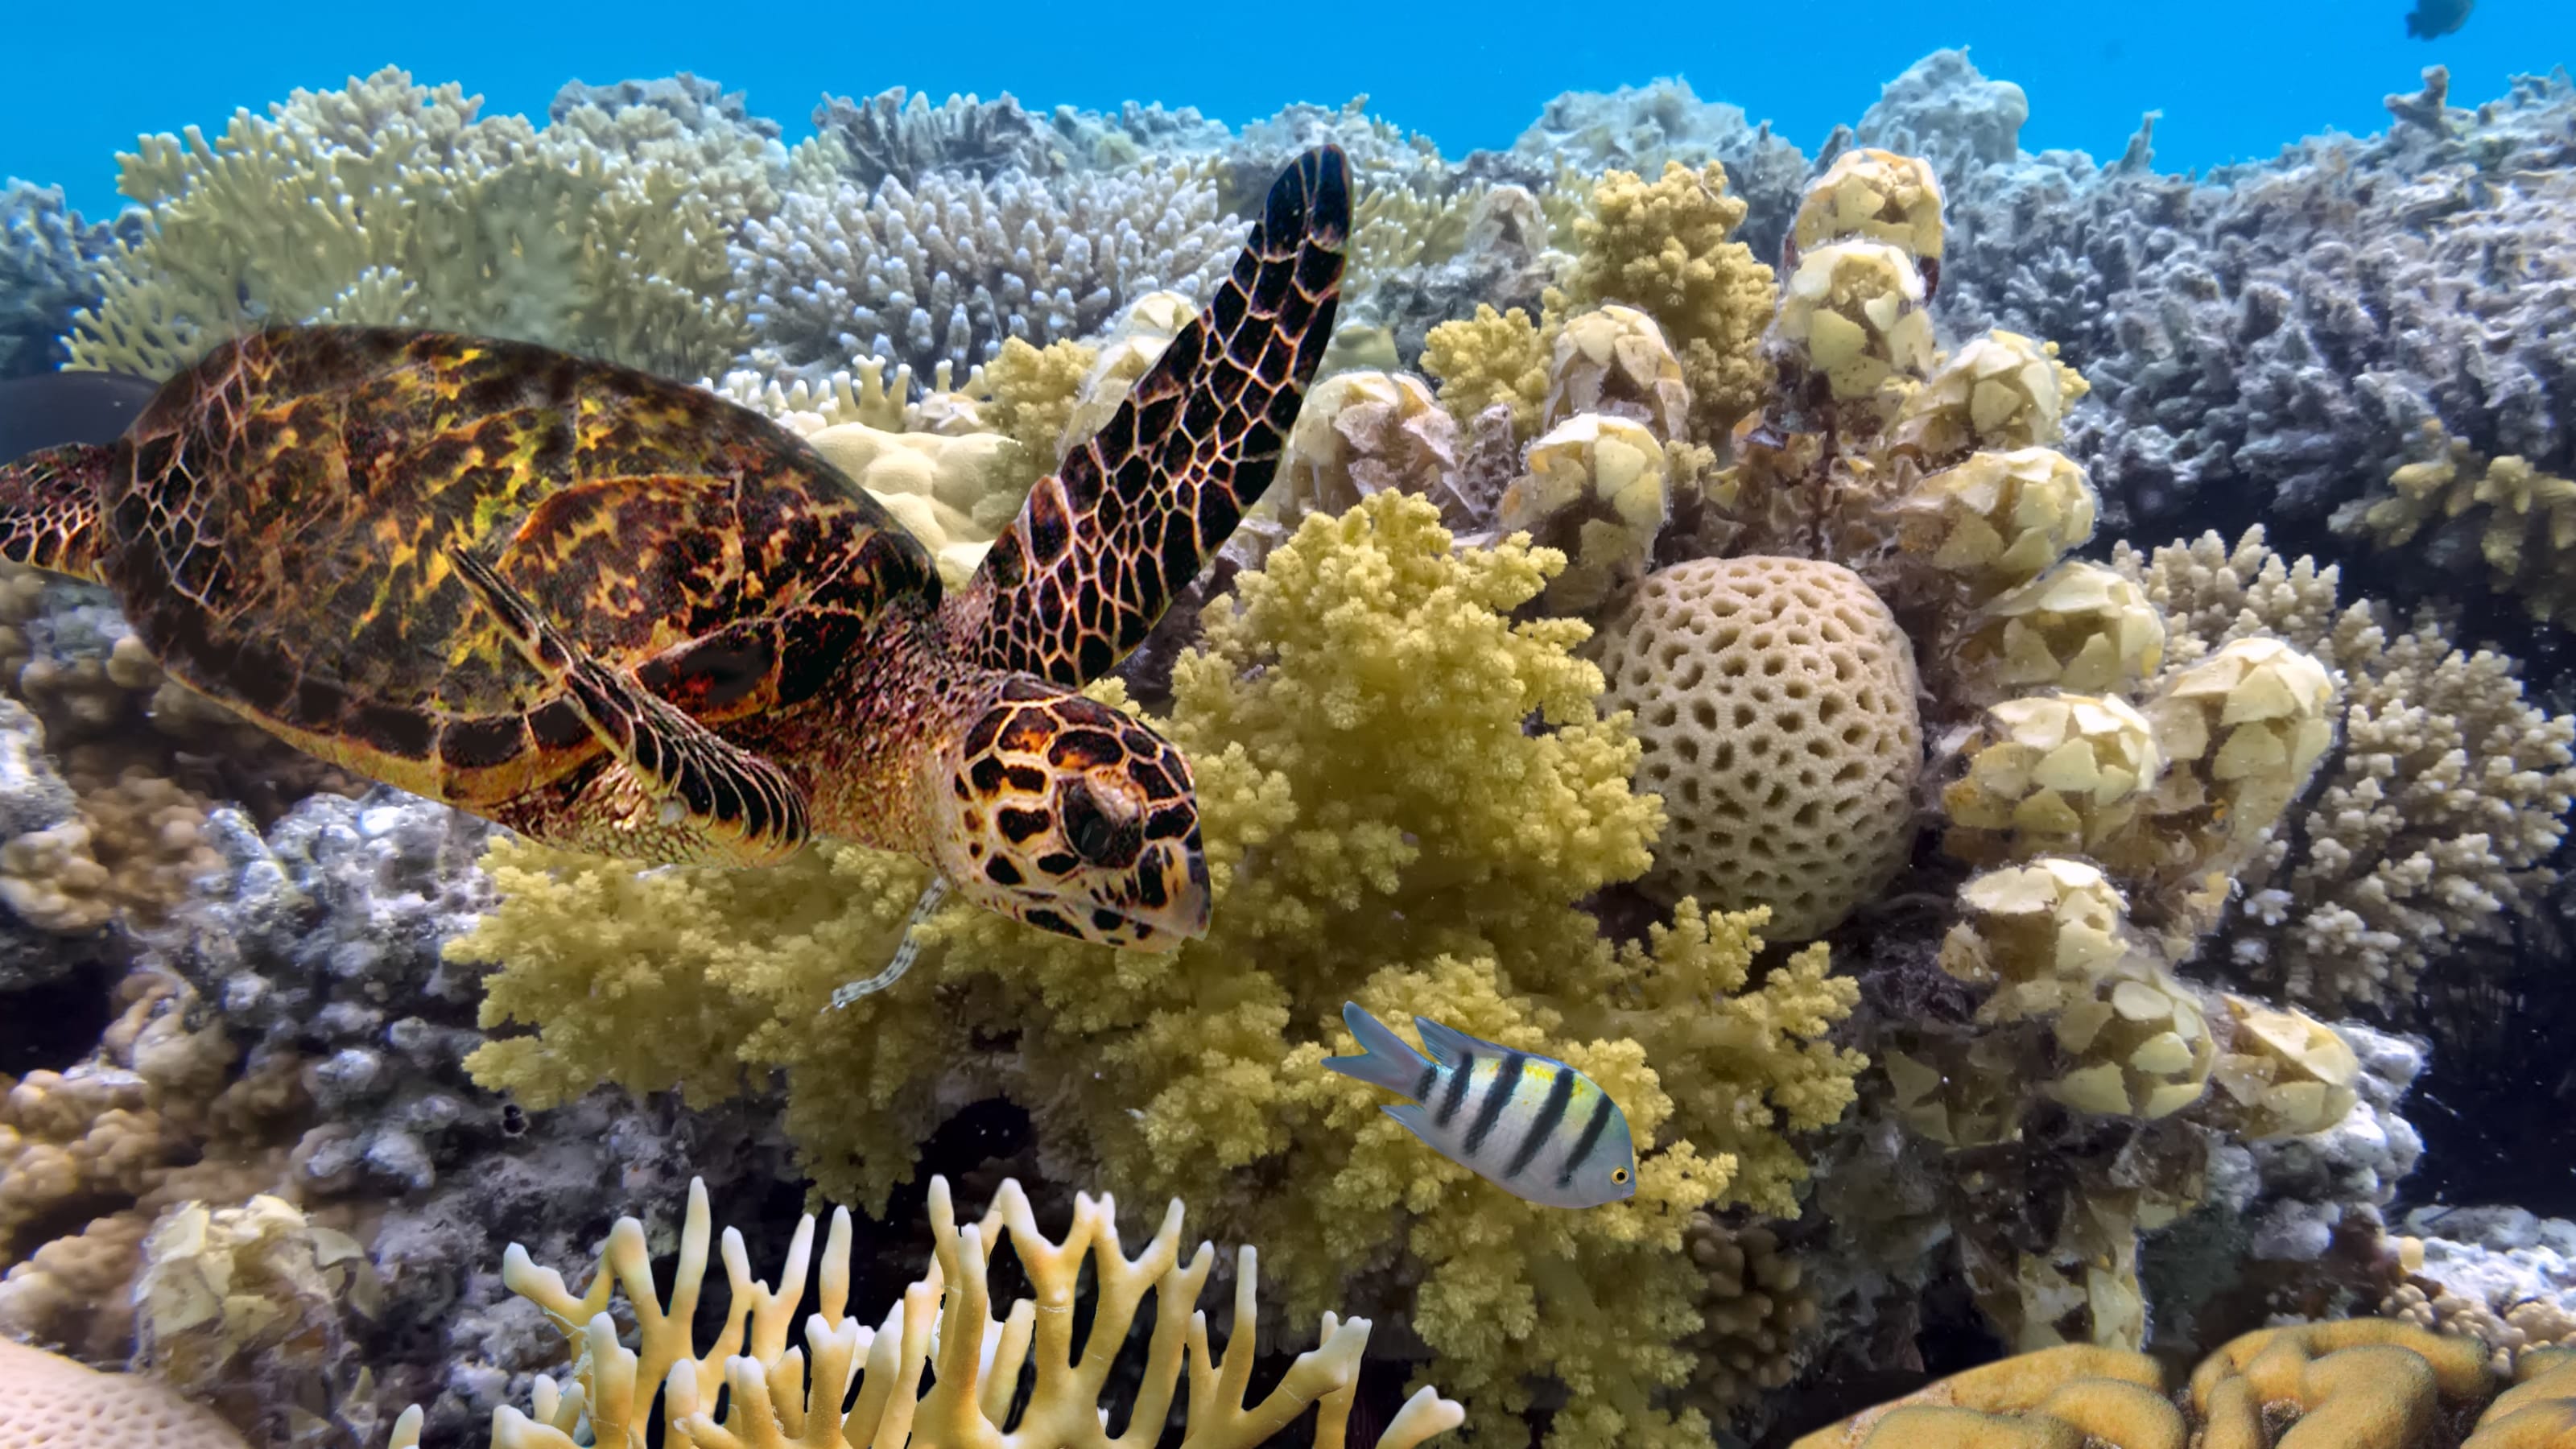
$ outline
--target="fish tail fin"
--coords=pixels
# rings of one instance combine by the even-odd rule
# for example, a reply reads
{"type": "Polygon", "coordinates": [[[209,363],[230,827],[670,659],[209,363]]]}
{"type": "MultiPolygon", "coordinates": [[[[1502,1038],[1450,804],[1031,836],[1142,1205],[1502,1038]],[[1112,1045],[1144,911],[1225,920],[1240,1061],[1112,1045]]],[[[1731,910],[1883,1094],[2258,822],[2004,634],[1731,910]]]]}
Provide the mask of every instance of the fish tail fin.
{"type": "Polygon", "coordinates": [[[1346,1025],[1362,1048],[1361,1054],[1326,1058],[1322,1066],[1367,1084],[1415,1097],[1431,1062],[1360,1005],[1346,1002],[1341,1013],[1346,1025]]]}
{"type": "Polygon", "coordinates": [[[76,443],[42,449],[0,466],[0,559],[97,582],[104,582],[100,497],[116,452],[112,446],[76,443]]]}

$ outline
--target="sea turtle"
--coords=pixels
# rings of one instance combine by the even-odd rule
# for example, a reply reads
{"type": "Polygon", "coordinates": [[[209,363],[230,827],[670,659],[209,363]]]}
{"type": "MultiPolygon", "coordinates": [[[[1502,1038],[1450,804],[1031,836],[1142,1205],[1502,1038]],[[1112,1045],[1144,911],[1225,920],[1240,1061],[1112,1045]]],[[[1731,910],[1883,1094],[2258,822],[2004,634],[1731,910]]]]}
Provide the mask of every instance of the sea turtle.
{"type": "Polygon", "coordinates": [[[0,468],[0,557],[107,584],[170,675],[316,756],[563,846],[649,863],[769,864],[821,834],[920,857],[970,900],[1035,926],[1098,943],[1163,951],[1205,931],[1210,898],[1190,771],[1177,749],[1139,722],[1074,693],[1131,652],[1267,486],[1332,327],[1350,215],[1346,160],[1328,146],[1304,154],[1279,178],[1230,275],[1092,439],[1041,480],[964,591],[945,596],[929,552],[794,433],[700,389],[524,343],[382,328],[284,327],[230,341],[166,385],[116,442],[55,446],[0,468]]]}

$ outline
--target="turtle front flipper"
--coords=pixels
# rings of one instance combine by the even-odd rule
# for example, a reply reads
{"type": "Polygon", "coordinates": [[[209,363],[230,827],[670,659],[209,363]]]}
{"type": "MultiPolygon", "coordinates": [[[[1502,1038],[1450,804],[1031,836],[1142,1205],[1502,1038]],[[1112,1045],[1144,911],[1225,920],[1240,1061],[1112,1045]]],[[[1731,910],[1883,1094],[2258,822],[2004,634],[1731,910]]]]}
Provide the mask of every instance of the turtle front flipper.
{"type": "Polygon", "coordinates": [[[540,615],[531,602],[478,557],[459,549],[449,555],[460,577],[475,592],[527,658],[567,694],[609,754],[660,802],[658,818],[631,832],[638,848],[618,855],[654,863],[771,864],[796,852],[809,834],[805,795],[777,766],[727,741],[649,691],[631,676],[602,663],[540,615]]]}
{"type": "Polygon", "coordinates": [[[1106,424],[1065,458],[1060,473],[1039,480],[1016,521],[995,543],[958,606],[970,645],[990,667],[1036,675],[1071,689],[1100,676],[1133,651],[1265,490],[1280,463],[1286,437],[1331,333],[1350,222],[1348,163],[1337,147],[1307,151],[1275,181],[1262,216],[1229,276],[1202,313],[1172,341],[1106,424]]]}
{"type": "Polygon", "coordinates": [[[0,467],[0,559],[103,583],[100,493],[116,452],[112,446],[75,443],[41,449],[0,467]]]}

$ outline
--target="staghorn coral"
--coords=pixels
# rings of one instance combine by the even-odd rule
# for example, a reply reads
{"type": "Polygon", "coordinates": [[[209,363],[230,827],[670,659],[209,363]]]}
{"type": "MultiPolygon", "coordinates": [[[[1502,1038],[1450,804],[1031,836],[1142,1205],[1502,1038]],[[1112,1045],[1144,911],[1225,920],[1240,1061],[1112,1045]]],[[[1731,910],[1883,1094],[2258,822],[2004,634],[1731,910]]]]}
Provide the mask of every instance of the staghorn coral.
{"type": "MultiPolygon", "coordinates": [[[[814,1217],[799,1223],[776,1287],[751,1278],[741,1234],[727,1229],[723,1255],[730,1286],[728,1317],[706,1354],[695,1350],[697,1311],[712,1233],[705,1185],[693,1183],[668,1300],[657,1286],[642,1224],[626,1217],[612,1230],[587,1293],[579,1297],[514,1244],[503,1271],[513,1290],[542,1308],[579,1355],[574,1376],[539,1387],[534,1417],[508,1406],[494,1416],[493,1449],[570,1449],[585,1423],[592,1443],[642,1443],[658,1396],[664,1441],[713,1448],[751,1443],[878,1442],[905,1437],[930,1449],[999,1441],[1007,1425],[1015,1442],[1043,1448],[1140,1444],[1162,1433],[1185,1368],[1189,1379],[1187,1444],[1215,1449],[1252,1449],[1318,1403],[1317,1444],[1341,1444],[1371,1323],[1324,1311],[1320,1345],[1299,1356],[1257,1406],[1244,1403],[1255,1346],[1257,1251],[1239,1251],[1231,1328],[1223,1354],[1210,1349],[1206,1312],[1194,1310],[1216,1258],[1208,1243],[1180,1262],[1182,1204],[1173,1200],[1159,1230],[1133,1259],[1119,1243],[1112,1200],[1079,1195],[1065,1239],[1048,1241],[1016,1180],[1005,1180],[981,1221],[959,1225],[944,1176],[929,1188],[934,1260],[873,1330],[848,1314],[853,1238],[848,1210],[835,1210],[816,1276],[820,1310],[806,1319],[806,1350],[786,1345],[813,1259],[814,1217]],[[1110,1436],[1104,1394],[1149,1291],[1156,1313],[1124,1435],[1110,1436]],[[993,1320],[993,1257],[1007,1241],[1032,1292],[993,1320]],[[620,1287],[638,1330],[631,1350],[607,1310],[620,1287]],[[1093,1309],[1077,1346],[1075,1308],[1088,1275],[1093,1309]],[[1016,1398],[1023,1369],[1034,1370],[1028,1398],[1016,1398]]],[[[1383,1427],[1374,1449],[1408,1449],[1461,1423],[1461,1408],[1424,1386],[1383,1427]]],[[[394,1449],[418,1449],[418,1411],[396,1424],[394,1449]]]]}
{"type": "Polygon", "coordinates": [[[831,370],[868,356],[911,367],[918,378],[932,379],[944,363],[959,380],[1014,336],[1035,345],[1086,337],[1111,323],[1128,305],[1161,288],[1204,296],[1238,244],[1239,222],[1218,210],[1216,189],[1183,167],[1142,167],[1128,172],[1074,176],[1052,185],[1014,175],[986,181],[944,173],[926,174],[915,187],[890,178],[869,191],[844,180],[828,190],[786,192],[775,216],[749,220],[731,252],[734,294],[752,318],[752,340],[743,365],[777,378],[819,383],[831,370]]]}
{"type": "Polygon", "coordinates": [[[485,1018],[539,1026],[482,1049],[474,1070],[540,1107],[607,1080],[716,1100],[737,1090],[743,1065],[788,1072],[787,1124],[824,1189],[874,1202],[911,1170],[913,1147],[955,1105],[999,1092],[1029,1105],[1052,1160],[1137,1193],[1187,1186],[1230,1231],[1269,1242],[1292,1317],[1320,1311],[1363,1263],[1387,1311],[1401,1311],[1492,1432],[1506,1432],[1541,1375],[1577,1391],[1555,1420],[1556,1443],[1683,1444],[1705,1428],[1654,1406],[1653,1392],[1687,1377],[1697,1274],[1681,1247],[1686,1213],[1715,1201],[1785,1212],[1803,1166],[1784,1133],[1823,1125],[1844,1110],[1858,1059],[1822,1039],[1855,998],[1814,948],[1752,983],[1755,920],[1682,909],[1642,945],[1613,948],[1573,901],[1642,870],[1659,811],[1626,784],[1636,756],[1622,725],[1595,716],[1599,674],[1569,653],[1586,628],[1564,620],[1506,621],[1558,564],[1517,544],[1455,552],[1427,501],[1381,493],[1338,518],[1312,518],[1205,621],[1205,645],[1176,666],[1169,731],[1194,762],[1218,903],[1211,936],[1170,957],[1109,956],[946,912],[923,926],[925,951],[900,989],[826,1012],[832,987],[885,961],[922,881],[912,865],[837,847],[768,872],[652,872],[505,844],[490,859],[501,903],[453,952],[497,961],[485,1018]],[[1631,1202],[1583,1215],[1549,1214],[1426,1154],[1355,1085],[1322,1070],[1346,998],[1389,1016],[1417,1010],[1484,1037],[1557,1053],[1616,1095],[1639,1136],[1662,1143],[1631,1202]],[[1613,1280],[1630,1285],[1614,1309],[1563,1285],[1613,1280]]]}
{"type": "Polygon", "coordinates": [[[2545,862],[2561,841],[2576,786],[2576,719],[2549,716],[2526,700],[2512,660],[2489,652],[2463,653],[2430,618],[2403,630],[2383,607],[2338,604],[2338,570],[2273,554],[2257,529],[2229,548],[2214,534],[2142,555],[2124,545],[2112,560],[2168,616],[2170,670],[2177,671],[2230,641],[2261,633],[2306,649],[2345,678],[2339,742],[2321,769],[2320,786],[2237,874],[2244,898],[2207,954],[2234,980],[2323,1006],[2396,1000],[2461,939],[2490,934],[2549,883],[2545,862]]]}
{"type": "Polygon", "coordinates": [[[1777,299],[1771,271],[1731,236],[1747,214],[1744,201],[1727,193],[1725,167],[1712,161],[1699,171],[1668,161],[1660,178],[1650,183],[1634,172],[1612,171],[1595,188],[1590,209],[1574,223],[1576,264],[1565,285],[1569,307],[1610,301],[1632,305],[1655,319],[1681,359],[1698,437],[1718,439],[1764,400],[1770,379],[1759,345],[1777,299]]]}
{"type": "Polygon", "coordinates": [[[773,143],[733,130],[689,130],[667,110],[635,105],[612,113],[579,106],[541,133],[517,117],[485,118],[456,85],[426,89],[391,67],[337,92],[297,92],[263,118],[239,111],[221,137],[151,135],[122,160],[121,191],[150,209],[149,233],[105,263],[103,300],[80,314],[68,341],[74,366],[169,376],[238,328],[283,320],[326,320],[439,327],[537,341],[686,378],[711,372],[744,338],[740,311],[725,299],[727,238],[737,223],[775,205],[773,143]]]}

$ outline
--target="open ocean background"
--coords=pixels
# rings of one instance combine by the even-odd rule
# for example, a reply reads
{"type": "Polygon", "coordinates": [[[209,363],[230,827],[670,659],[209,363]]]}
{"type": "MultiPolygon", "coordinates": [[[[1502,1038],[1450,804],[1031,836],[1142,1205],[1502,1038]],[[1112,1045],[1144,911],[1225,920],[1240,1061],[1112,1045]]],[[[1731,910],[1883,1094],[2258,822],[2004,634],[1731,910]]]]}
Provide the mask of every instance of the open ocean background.
{"type": "Polygon", "coordinates": [[[1336,104],[1365,91],[1376,114],[1432,137],[1447,155],[1509,145],[1550,96],[1682,74],[1704,99],[1733,102],[1812,153],[1833,124],[1856,119],[1889,80],[1932,49],[1965,44],[1986,75],[2020,83],[2032,100],[2025,149],[2073,148],[2114,157],[2146,109],[2166,112],[2156,134],[2158,168],[2174,171],[2260,157],[2328,127],[2365,134],[2383,127],[2382,94],[2416,89],[2423,65],[2449,65],[2455,105],[2497,96],[2512,75],[2576,62],[2576,0],[2482,0],[2461,31],[2428,43],[2405,35],[2406,0],[2132,0],[2132,4],[1842,3],[1825,23],[1809,5],[1285,5],[1144,0],[1112,5],[544,3],[540,0],[384,0],[347,4],[24,0],[0,20],[8,85],[0,90],[0,173],[64,187],[72,204],[95,217],[116,210],[114,155],[146,131],[219,130],[233,113],[397,63],[425,83],[460,82],[494,111],[543,116],[559,85],[695,72],[747,93],[751,111],[781,121],[792,144],[824,91],[862,97],[898,83],[930,94],[1011,92],[1032,109],[1158,100],[1238,125],[1298,100],[1336,104]]]}

